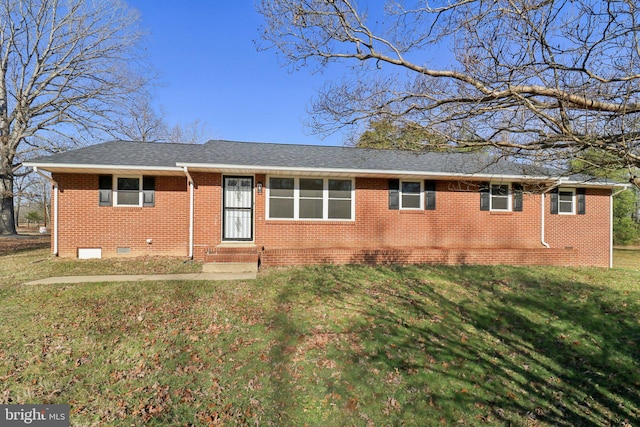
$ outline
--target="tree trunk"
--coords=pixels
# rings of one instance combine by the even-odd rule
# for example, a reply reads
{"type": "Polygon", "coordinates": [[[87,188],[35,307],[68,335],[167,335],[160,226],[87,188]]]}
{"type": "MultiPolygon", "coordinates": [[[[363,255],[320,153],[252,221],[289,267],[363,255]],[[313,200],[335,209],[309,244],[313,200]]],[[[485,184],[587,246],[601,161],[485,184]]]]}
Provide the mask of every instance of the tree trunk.
{"type": "Polygon", "coordinates": [[[0,171],[0,235],[13,235],[17,234],[14,214],[13,177],[11,173],[6,171],[0,171]]]}

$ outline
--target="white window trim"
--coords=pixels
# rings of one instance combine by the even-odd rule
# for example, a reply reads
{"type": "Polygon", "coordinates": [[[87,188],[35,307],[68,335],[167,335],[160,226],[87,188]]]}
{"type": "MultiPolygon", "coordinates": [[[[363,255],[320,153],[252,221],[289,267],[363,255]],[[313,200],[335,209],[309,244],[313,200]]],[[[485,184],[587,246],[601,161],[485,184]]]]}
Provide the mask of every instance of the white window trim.
{"type": "MultiPolygon", "coordinates": [[[[266,189],[265,216],[267,220],[282,221],[317,221],[321,222],[332,221],[342,221],[344,222],[355,221],[355,178],[333,177],[294,176],[285,176],[275,175],[273,176],[266,176],[266,189]],[[270,215],[270,178],[288,178],[294,180],[294,193],[293,198],[294,204],[294,209],[293,218],[272,218],[270,215]],[[323,179],[323,218],[299,218],[300,194],[300,179],[323,179]],[[351,218],[328,218],[329,200],[329,180],[342,180],[351,182],[351,218]]],[[[281,199],[287,199],[282,196],[281,199]]]]}
{"type": "Polygon", "coordinates": [[[113,175],[113,207],[143,207],[143,175],[113,175]],[[118,178],[134,178],[138,179],[139,183],[138,198],[138,205],[130,204],[118,204],[118,178]]]}
{"type": "Polygon", "coordinates": [[[399,209],[402,210],[416,210],[414,211],[424,210],[424,180],[400,180],[399,187],[399,209]],[[418,207],[403,207],[403,194],[402,190],[404,182],[409,183],[419,183],[420,188],[419,195],[419,199],[420,199],[418,207]]]}
{"type": "Polygon", "coordinates": [[[490,211],[497,212],[511,212],[513,209],[513,196],[512,185],[511,183],[497,182],[491,182],[489,186],[490,211]],[[492,189],[493,185],[502,186],[506,185],[508,187],[507,192],[507,209],[498,209],[493,207],[493,199],[494,197],[492,193],[492,189]]]}
{"type": "Polygon", "coordinates": [[[558,201],[557,210],[559,215],[575,215],[576,213],[577,202],[576,197],[576,189],[574,188],[558,188],[558,201]],[[562,193],[563,192],[568,192],[572,193],[571,202],[571,211],[569,212],[562,212],[560,209],[560,193],[562,193]]]}

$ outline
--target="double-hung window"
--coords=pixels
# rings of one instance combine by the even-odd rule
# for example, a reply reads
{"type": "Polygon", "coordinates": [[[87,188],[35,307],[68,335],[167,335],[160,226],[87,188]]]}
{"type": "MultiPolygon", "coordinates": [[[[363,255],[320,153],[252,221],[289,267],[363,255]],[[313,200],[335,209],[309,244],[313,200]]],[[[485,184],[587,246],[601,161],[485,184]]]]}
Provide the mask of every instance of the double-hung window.
{"type": "Polygon", "coordinates": [[[388,209],[393,210],[436,210],[436,181],[418,181],[394,179],[388,179],[388,209]]]}
{"type": "Polygon", "coordinates": [[[401,181],[401,194],[400,201],[401,199],[400,209],[422,209],[423,204],[422,199],[423,195],[422,188],[422,181],[401,181]]]}
{"type": "Polygon", "coordinates": [[[582,215],[586,214],[586,192],[584,188],[556,188],[549,192],[551,197],[550,203],[552,214],[558,214],[571,215],[575,214],[582,215]]]}
{"type": "Polygon", "coordinates": [[[268,206],[270,218],[294,219],[294,210],[295,197],[294,193],[295,189],[295,182],[294,178],[270,178],[268,187],[269,193],[269,202],[268,206]]]}
{"type": "Polygon", "coordinates": [[[490,210],[495,211],[507,211],[511,210],[510,189],[509,184],[491,184],[491,190],[490,188],[491,198],[491,203],[490,210]]]}
{"type": "Polygon", "coordinates": [[[485,183],[480,186],[480,209],[487,211],[506,212],[523,210],[523,187],[521,184],[501,183],[485,183]]]}
{"type": "Polygon", "coordinates": [[[352,220],[354,215],[353,180],[347,179],[313,178],[272,177],[268,179],[268,206],[267,218],[272,219],[332,220],[352,220]]]}
{"type": "Polygon", "coordinates": [[[324,215],[323,213],[324,203],[324,179],[302,178],[299,181],[299,218],[304,219],[322,219],[324,215]]]}
{"type": "Polygon", "coordinates": [[[115,194],[114,198],[116,206],[141,206],[141,177],[116,177],[115,194]]]}
{"type": "Polygon", "coordinates": [[[99,205],[101,206],[146,207],[151,207],[155,206],[155,176],[119,176],[101,175],[99,178],[99,205]]]}
{"type": "Polygon", "coordinates": [[[342,219],[347,220],[352,219],[352,190],[353,184],[351,180],[335,179],[328,179],[328,218],[333,219],[342,219]]]}
{"type": "Polygon", "coordinates": [[[575,212],[574,205],[575,191],[572,189],[559,189],[558,194],[558,214],[574,214],[575,212]]]}

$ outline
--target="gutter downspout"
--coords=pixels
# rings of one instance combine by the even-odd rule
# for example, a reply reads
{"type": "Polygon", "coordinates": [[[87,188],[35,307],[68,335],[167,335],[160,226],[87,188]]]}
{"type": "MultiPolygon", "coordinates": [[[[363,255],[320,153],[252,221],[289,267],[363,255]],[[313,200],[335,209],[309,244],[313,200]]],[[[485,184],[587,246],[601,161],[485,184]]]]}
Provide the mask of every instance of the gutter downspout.
{"type": "Polygon", "coordinates": [[[610,250],[609,268],[613,268],[613,198],[624,191],[628,188],[626,185],[625,187],[615,192],[612,191],[610,198],[610,235],[610,250]]]}
{"type": "Polygon", "coordinates": [[[194,183],[193,179],[188,170],[188,166],[184,166],[183,169],[188,181],[190,194],[189,195],[189,252],[188,257],[193,260],[194,254],[194,183]]]}
{"type": "Polygon", "coordinates": [[[563,183],[559,179],[556,183],[545,190],[541,194],[541,243],[545,248],[549,249],[550,245],[545,241],[545,204],[546,194],[555,188],[559,187],[563,183]]]}
{"type": "Polygon", "coordinates": [[[36,173],[51,183],[52,183],[54,191],[53,208],[54,213],[53,236],[53,249],[52,253],[54,256],[58,256],[58,211],[59,213],[58,204],[58,183],[49,176],[44,174],[34,165],[33,169],[36,173]]]}

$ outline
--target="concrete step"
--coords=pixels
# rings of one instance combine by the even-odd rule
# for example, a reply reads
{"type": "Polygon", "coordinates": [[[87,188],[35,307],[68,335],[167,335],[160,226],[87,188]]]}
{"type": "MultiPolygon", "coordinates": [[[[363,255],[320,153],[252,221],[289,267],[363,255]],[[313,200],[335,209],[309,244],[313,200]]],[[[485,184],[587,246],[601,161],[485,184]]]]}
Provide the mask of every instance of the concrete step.
{"type": "Polygon", "coordinates": [[[207,273],[257,273],[258,269],[258,265],[257,262],[208,262],[208,263],[203,264],[202,272],[207,273]]]}

